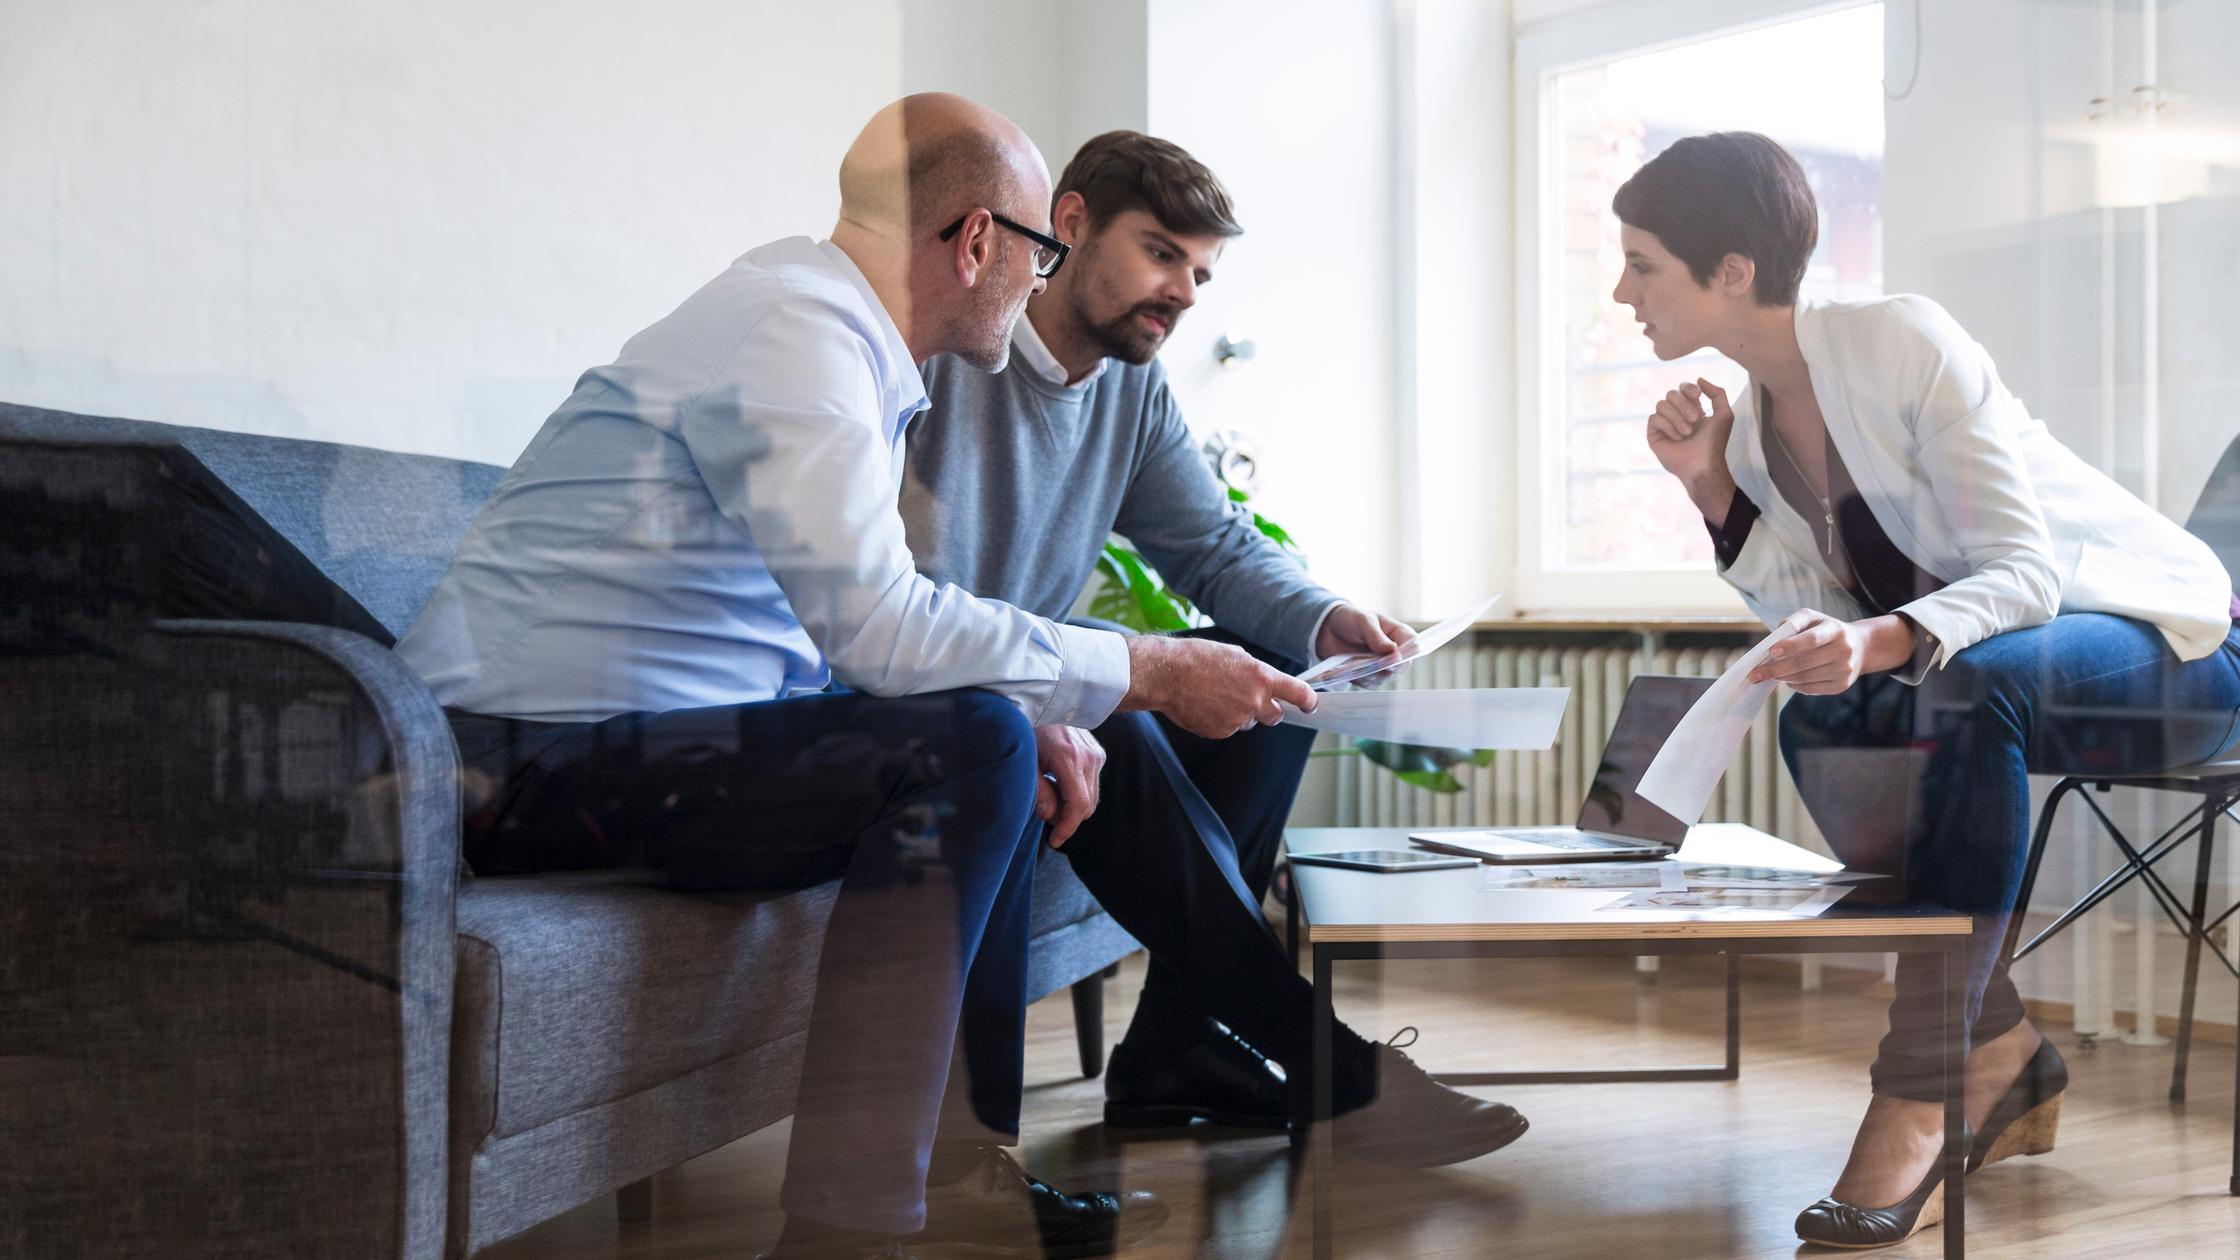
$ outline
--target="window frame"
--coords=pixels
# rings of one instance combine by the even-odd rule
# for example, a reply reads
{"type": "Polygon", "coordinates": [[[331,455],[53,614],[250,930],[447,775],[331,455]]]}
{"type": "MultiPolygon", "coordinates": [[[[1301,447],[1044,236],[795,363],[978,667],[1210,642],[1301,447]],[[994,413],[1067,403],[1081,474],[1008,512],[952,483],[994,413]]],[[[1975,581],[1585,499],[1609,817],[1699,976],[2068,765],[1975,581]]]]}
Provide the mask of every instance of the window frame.
{"type": "Polygon", "coordinates": [[[1560,536],[1561,489],[1547,462],[1562,443],[1547,412],[1549,401],[1564,397],[1563,369],[1550,353],[1561,299],[1549,266],[1562,222],[1561,187],[1555,177],[1554,80],[1565,72],[1872,4],[1879,0],[1700,0],[1685,6],[1654,0],[1623,0],[1530,23],[1516,32],[1514,74],[1514,167],[1516,411],[1514,465],[1519,471],[1514,521],[1514,607],[1523,612],[1653,610],[1673,614],[1729,614],[1747,611],[1741,599],[1710,565],[1696,571],[1664,569],[1569,569],[1550,563],[1550,547],[1560,536]]]}

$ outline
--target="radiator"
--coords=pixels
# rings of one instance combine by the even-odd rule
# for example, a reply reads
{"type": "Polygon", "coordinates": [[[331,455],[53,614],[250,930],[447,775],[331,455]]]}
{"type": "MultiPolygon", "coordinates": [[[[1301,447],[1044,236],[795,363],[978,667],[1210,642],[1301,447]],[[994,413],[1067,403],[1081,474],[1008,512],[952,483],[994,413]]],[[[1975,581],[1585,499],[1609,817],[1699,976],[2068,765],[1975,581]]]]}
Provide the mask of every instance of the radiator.
{"type": "MultiPolygon", "coordinates": [[[[1639,673],[1716,676],[1744,651],[1746,645],[1707,648],[1563,643],[1506,633],[1457,644],[1413,666],[1397,684],[1404,688],[1563,686],[1573,691],[1554,747],[1541,752],[1497,751],[1491,766],[1461,766],[1455,772],[1467,789],[1460,793],[1439,793],[1403,784],[1387,771],[1354,754],[1340,759],[1336,798],[1336,823],[1361,826],[1532,825],[1573,823],[1630,680],[1639,673]]],[[[1705,811],[1704,821],[1741,822],[1823,853],[1827,850],[1797,796],[1778,751],[1776,729],[1777,699],[1770,699],[1705,811]]]]}

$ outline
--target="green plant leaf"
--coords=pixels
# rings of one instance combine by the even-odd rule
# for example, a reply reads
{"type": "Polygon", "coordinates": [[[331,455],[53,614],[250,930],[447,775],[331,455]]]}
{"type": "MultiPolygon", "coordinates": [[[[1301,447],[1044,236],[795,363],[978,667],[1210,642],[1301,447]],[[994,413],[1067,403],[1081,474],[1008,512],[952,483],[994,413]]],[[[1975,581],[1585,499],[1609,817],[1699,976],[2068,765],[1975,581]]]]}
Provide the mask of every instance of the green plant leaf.
{"type": "Polygon", "coordinates": [[[1434,771],[1395,771],[1395,777],[1412,786],[1444,794],[1460,793],[1465,790],[1464,785],[1449,772],[1443,769],[1434,771]]]}
{"type": "Polygon", "coordinates": [[[1496,750],[1490,749],[1483,749],[1472,752],[1468,759],[1473,764],[1480,767],[1490,767],[1495,760],[1496,750]]]}
{"type": "Polygon", "coordinates": [[[1226,490],[1230,501],[1240,503],[1248,501],[1250,496],[1247,492],[1234,486],[1228,486],[1226,490]]]}
{"type": "Polygon", "coordinates": [[[1397,773],[1443,771],[1470,759],[1468,750],[1423,746],[1370,739],[1355,739],[1354,745],[1368,761],[1397,773]]]}
{"type": "Polygon", "coordinates": [[[1134,550],[1107,542],[1096,566],[1107,582],[1106,588],[1092,599],[1090,613],[1143,632],[1167,632],[1193,628],[1197,612],[1187,600],[1167,588],[1164,583],[1134,550]]]}
{"type": "Polygon", "coordinates": [[[1301,549],[1291,535],[1281,526],[1255,511],[1253,517],[1255,525],[1261,533],[1289,552],[1298,553],[1301,549]]]}

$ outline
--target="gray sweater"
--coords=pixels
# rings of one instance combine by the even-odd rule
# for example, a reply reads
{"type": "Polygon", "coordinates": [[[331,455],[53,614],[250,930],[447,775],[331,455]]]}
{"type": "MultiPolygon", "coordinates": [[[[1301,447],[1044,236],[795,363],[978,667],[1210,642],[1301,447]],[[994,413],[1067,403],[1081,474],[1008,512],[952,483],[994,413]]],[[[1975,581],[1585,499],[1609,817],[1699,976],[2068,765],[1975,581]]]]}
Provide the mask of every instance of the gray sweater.
{"type": "Polygon", "coordinates": [[[1249,510],[1230,501],[1202,458],[1156,363],[1140,367],[1110,360],[1101,376],[1071,387],[1052,382],[1013,354],[1010,367],[992,376],[948,355],[921,364],[931,406],[910,424],[901,507],[910,547],[924,575],[1053,619],[1064,619],[1091,576],[1108,533],[1124,535],[1170,584],[1230,632],[1283,656],[1311,660],[1311,635],[1337,597],[1310,580],[1296,561],[1255,529],[1249,510]]]}

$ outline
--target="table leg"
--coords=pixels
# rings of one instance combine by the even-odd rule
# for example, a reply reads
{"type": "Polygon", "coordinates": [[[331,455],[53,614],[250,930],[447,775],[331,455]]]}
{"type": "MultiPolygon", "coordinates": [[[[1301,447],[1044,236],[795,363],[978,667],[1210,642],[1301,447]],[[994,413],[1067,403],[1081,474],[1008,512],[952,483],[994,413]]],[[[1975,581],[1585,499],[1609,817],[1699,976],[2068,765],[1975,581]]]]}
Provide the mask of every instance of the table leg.
{"type": "Polygon", "coordinates": [[[1285,905],[1286,943],[1292,967],[1296,971],[1301,957],[1300,922],[1300,891],[1296,880],[1291,878],[1288,865],[1286,869],[1287,893],[1285,905]]]}
{"type": "Polygon", "coordinates": [[[1332,962],[1335,949],[1320,947],[1314,950],[1313,1106],[1309,1140],[1311,1145],[1313,1212],[1313,1251],[1318,1260],[1333,1254],[1332,1234],[1334,1179],[1331,1174],[1334,1111],[1332,962]]]}
{"type": "Polygon", "coordinates": [[[1740,990],[1739,953],[1730,950],[1726,955],[1726,1048],[1725,1075],[1727,1079],[1738,1079],[1740,1063],[1740,990]]]}
{"type": "Polygon", "coordinates": [[[1940,973],[1944,994],[1942,1028],[1944,1055],[1945,1142],[1944,1147],[1944,1254],[1947,1260],[1962,1260],[1965,1253],[1965,1220],[1964,1187],[1966,1154],[1964,1097],[1967,1030],[1964,1023],[1964,955],[1950,947],[1940,950],[1940,973]]]}

